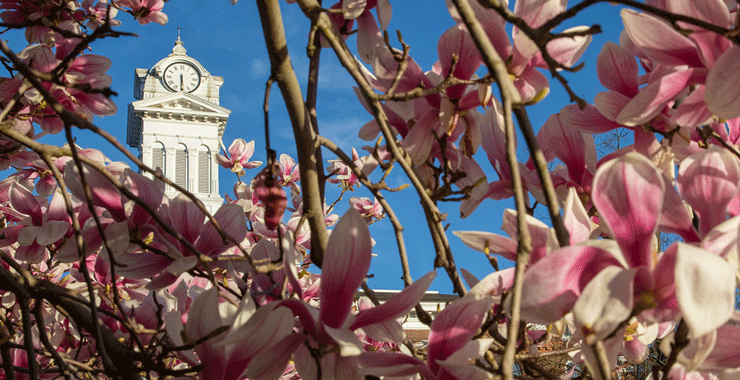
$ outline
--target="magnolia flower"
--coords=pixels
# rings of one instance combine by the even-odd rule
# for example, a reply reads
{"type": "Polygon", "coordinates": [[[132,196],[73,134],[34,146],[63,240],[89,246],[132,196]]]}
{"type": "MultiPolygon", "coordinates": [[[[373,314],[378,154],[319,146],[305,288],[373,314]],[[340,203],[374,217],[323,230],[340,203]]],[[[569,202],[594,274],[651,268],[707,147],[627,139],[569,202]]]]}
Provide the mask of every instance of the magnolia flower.
{"type": "Polygon", "coordinates": [[[378,220],[382,218],[383,214],[383,210],[377,199],[375,199],[371,202],[368,197],[352,197],[349,201],[351,206],[359,212],[365,220],[369,223],[374,219],[378,220]]]}
{"type": "MultiPolygon", "coordinates": [[[[525,274],[524,285],[528,290],[522,300],[522,316],[532,323],[550,324],[572,310],[579,329],[586,331],[586,340],[603,340],[609,336],[634,314],[640,321],[657,323],[674,321],[681,317],[688,327],[691,340],[712,333],[733,316],[736,282],[736,270],[721,256],[707,249],[686,243],[676,243],[663,252],[656,252],[654,239],[660,223],[680,226],[681,208],[663,210],[664,200],[671,187],[665,185],[662,175],[654,164],[645,157],[636,153],[629,153],[602,165],[594,176],[592,195],[599,217],[614,237],[613,241],[598,240],[556,250],[532,265],[525,274]]],[[[585,348],[586,359],[594,363],[593,354],[585,348]]],[[[715,171],[719,170],[722,162],[706,160],[714,164],[715,171]]],[[[710,182],[706,176],[703,183],[710,182]]]]}
{"type": "Polygon", "coordinates": [[[429,273],[380,306],[363,310],[356,314],[351,313],[355,293],[366,277],[371,259],[371,238],[366,224],[357,211],[350,209],[340,220],[330,237],[323,259],[320,287],[320,311],[298,299],[279,300],[279,306],[289,308],[300,322],[300,332],[295,332],[279,341],[269,349],[257,354],[250,363],[247,372],[248,378],[274,378],[282,372],[292,355],[299,373],[303,378],[313,378],[317,372],[317,362],[306,346],[326,352],[319,361],[322,375],[328,378],[359,379],[358,365],[364,354],[364,344],[354,332],[360,328],[365,335],[376,341],[400,343],[403,339],[403,330],[397,319],[405,314],[418,303],[435,276],[435,272],[429,273]]]}
{"type": "MultiPolygon", "coordinates": [[[[341,159],[330,160],[331,165],[327,168],[327,172],[335,175],[326,180],[331,183],[341,184],[342,188],[352,189],[355,185],[360,186],[360,182],[358,177],[354,173],[341,159]]],[[[354,146],[352,149],[352,159],[354,164],[358,169],[363,170],[365,159],[361,159],[354,146]]]]}
{"type": "Polygon", "coordinates": [[[245,169],[251,169],[262,165],[262,161],[249,161],[254,152],[254,140],[247,142],[243,139],[240,138],[233,141],[228,150],[230,158],[220,154],[216,154],[216,159],[219,165],[241,176],[245,174],[245,169]]]}
{"type": "Polygon", "coordinates": [[[122,7],[131,8],[133,16],[136,18],[139,23],[143,25],[154,22],[164,25],[168,22],[168,16],[161,11],[164,5],[164,0],[120,0],[116,3],[122,7]]]}

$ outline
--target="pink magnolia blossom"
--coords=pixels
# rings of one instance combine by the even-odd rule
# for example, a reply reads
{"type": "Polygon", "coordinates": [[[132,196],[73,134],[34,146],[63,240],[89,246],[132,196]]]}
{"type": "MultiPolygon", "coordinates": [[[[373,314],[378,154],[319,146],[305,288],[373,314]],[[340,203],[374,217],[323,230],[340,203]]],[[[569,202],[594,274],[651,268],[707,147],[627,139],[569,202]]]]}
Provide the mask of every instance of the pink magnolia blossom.
{"type": "Polygon", "coordinates": [[[216,154],[216,161],[223,167],[230,170],[240,176],[244,176],[245,172],[245,169],[253,169],[263,164],[259,161],[249,161],[254,152],[254,140],[247,142],[243,139],[235,139],[230,146],[228,150],[230,158],[220,154],[216,154]]]}
{"type": "Polygon", "coordinates": [[[373,221],[373,219],[378,220],[382,218],[383,214],[383,210],[376,198],[372,203],[367,197],[353,197],[349,199],[350,206],[357,210],[365,220],[369,223],[373,221]]]}
{"type": "Polygon", "coordinates": [[[300,188],[297,183],[300,181],[300,171],[299,166],[292,157],[286,154],[281,154],[278,165],[279,165],[278,177],[280,181],[281,186],[286,186],[290,187],[293,194],[297,194],[300,193],[300,188]]]}
{"type": "MultiPolygon", "coordinates": [[[[475,192],[467,199],[462,202],[460,209],[462,217],[470,215],[485,199],[502,200],[513,196],[511,177],[511,171],[507,160],[504,142],[505,136],[502,110],[503,106],[496,99],[492,99],[491,105],[482,116],[479,125],[481,140],[481,145],[486,154],[491,165],[498,175],[499,180],[488,183],[488,187],[482,186],[481,192],[475,192]]],[[[529,169],[520,164],[520,171],[525,171],[529,169]]]]}
{"type": "Polygon", "coordinates": [[[621,158],[610,161],[599,169],[594,179],[594,203],[599,212],[600,219],[605,222],[619,247],[601,244],[565,247],[555,251],[530,267],[525,276],[525,283],[529,290],[523,299],[523,313],[527,320],[538,323],[550,323],[575,308],[577,322],[592,331],[600,338],[606,336],[637,307],[642,311],[637,317],[654,322],[670,321],[679,316],[683,317],[694,336],[700,336],[715,330],[729,318],[733,309],[735,281],[734,270],[719,255],[685,243],[675,244],[662,254],[654,251],[654,237],[663,204],[665,188],[662,177],[653,164],[644,157],[635,153],[629,153],[621,158]]]}
{"type": "MultiPolygon", "coordinates": [[[[340,183],[343,188],[352,189],[356,186],[360,186],[360,182],[358,177],[354,173],[341,159],[329,160],[332,165],[326,168],[328,173],[334,173],[334,176],[328,178],[327,181],[331,183],[340,183]]],[[[363,170],[364,164],[366,160],[366,157],[360,158],[354,146],[352,149],[352,159],[354,164],[358,169],[363,170]]]]}
{"type": "MultiPolygon", "coordinates": [[[[243,372],[252,360],[262,352],[266,351],[290,333],[293,325],[291,312],[285,308],[278,307],[273,303],[257,308],[248,295],[235,307],[227,302],[219,302],[219,294],[217,288],[212,287],[202,293],[195,299],[188,315],[187,323],[184,327],[178,311],[170,312],[166,318],[166,327],[169,335],[176,345],[181,346],[207,336],[215,330],[226,328],[226,333],[218,335],[196,346],[194,350],[198,358],[186,351],[182,356],[192,364],[197,364],[198,359],[204,366],[200,376],[205,379],[222,380],[235,380],[243,378],[243,372]]],[[[279,369],[278,375],[284,371],[285,365],[279,369]]]]}
{"type": "Polygon", "coordinates": [[[162,12],[164,5],[164,0],[118,0],[117,4],[122,7],[130,8],[132,10],[132,14],[140,24],[144,25],[153,22],[163,25],[167,23],[168,19],[167,15],[162,12]]]}
{"type": "Polygon", "coordinates": [[[18,244],[15,254],[16,259],[24,262],[37,263],[47,258],[49,252],[47,247],[57,244],[69,231],[71,225],[61,203],[61,194],[57,193],[50,205],[42,209],[42,205],[34,195],[24,187],[17,183],[10,184],[9,199],[11,207],[19,213],[26,216],[16,228],[9,228],[6,232],[14,231],[18,244]]]}
{"type": "MultiPolygon", "coordinates": [[[[515,87],[519,90],[523,102],[530,103],[535,103],[541,100],[549,93],[549,86],[547,78],[537,68],[546,69],[548,68],[535,44],[515,26],[512,33],[512,42],[510,42],[504,27],[506,22],[493,10],[485,8],[476,2],[471,2],[477,18],[482,25],[498,54],[507,65],[508,71],[512,75],[515,87]]],[[[537,28],[556,15],[564,11],[568,1],[559,0],[525,1],[520,0],[515,3],[514,13],[525,21],[530,27],[537,28]]],[[[584,52],[591,40],[591,36],[580,36],[572,38],[562,38],[551,41],[546,48],[550,55],[558,62],[566,66],[572,66],[584,52]]],[[[447,1],[448,10],[457,23],[462,25],[462,20],[451,2],[447,1]]],[[[574,27],[563,32],[573,32],[582,30],[586,27],[574,27]]],[[[480,54],[470,45],[471,54],[480,54]]]]}
{"type": "Polygon", "coordinates": [[[317,371],[316,362],[302,342],[307,339],[311,347],[329,352],[320,359],[321,374],[333,374],[339,378],[359,378],[357,359],[363,354],[363,344],[353,331],[361,328],[365,335],[377,341],[400,343],[403,338],[403,330],[396,319],[406,314],[421,298],[435,276],[434,272],[429,273],[380,306],[364,310],[355,315],[351,311],[354,295],[367,274],[371,257],[371,240],[366,224],[357,211],[350,209],[339,221],[331,236],[323,258],[320,297],[320,307],[318,311],[304,302],[294,299],[280,301],[279,305],[291,309],[294,315],[299,317],[301,332],[293,334],[276,343],[271,350],[260,353],[249,365],[246,373],[250,378],[284,369],[292,353],[300,376],[311,378],[317,371]]]}
{"type": "Polygon", "coordinates": [[[87,13],[89,20],[86,24],[87,27],[94,29],[108,21],[111,26],[117,26],[121,24],[121,22],[114,19],[117,15],[118,11],[116,7],[109,4],[108,0],[99,0],[93,6],[94,0],[84,0],[81,5],[81,8],[87,13]]]}
{"type": "MultiPolygon", "coordinates": [[[[684,36],[667,23],[651,15],[626,9],[621,12],[626,34],[621,44],[640,59],[647,72],[640,84],[647,83],[637,94],[624,94],[627,98],[612,95],[599,101],[602,108],[609,107],[618,110],[617,122],[630,126],[639,125],[661,113],[666,114],[672,123],[688,127],[698,126],[714,121],[712,116],[724,119],[732,119],[740,115],[731,109],[738,99],[737,90],[728,85],[734,77],[728,65],[738,53],[727,37],[681,22],[682,27],[693,31],[684,36]],[[680,104],[673,110],[663,108],[678,97],[682,98],[680,104]]],[[[734,22],[727,6],[720,0],[710,0],[696,7],[683,0],[667,0],[657,5],[669,11],[684,14],[726,28],[732,28],[734,22]]],[[[621,75],[616,69],[607,75],[621,75]]],[[[636,75],[632,69],[626,75],[636,75]]]]}
{"type": "MultiPolygon", "coordinates": [[[[460,379],[464,380],[485,379],[490,377],[490,372],[469,363],[473,359],[479,358],[487,351],[494,339],[472,339],[478,331],[491,307],[492,298],[485,294],[492,289],[492,276],[482,281],[482,286],[475,286],[468,295],[451,303],[436,316],[430,328],[427,363],[408,355],[384,352],[366,352],[359,355],[358,362],[364,373],[389,376],[409,376],[418,373],[426,379],[460,379]]],[[[513,279],[512,275],[507,282],[508,287],[513,279]]]]}
{"type": "MultiPolygon", "coordinates": [[[[121,266],[116,272],[122,276],[136,279],[153,278],[147,286],[151,289],[159,289],[172,284],[185,272],[197,266],[199,261],[192,251],[184,244],[166,232],[159,229],[157,225],[146,224],[137,227],[133,232],[148,238],[151,251],[147,246],[121,252],[116,259],[116,263],[121,266]]],[[[223,240],[211,221],[207,221],[202,211],[187,197],[181,195],[170,201],[163,219],[170,225],[188,242],[203,255],[214,257],[228,253],[234,248],[233,243],[223,240]]],[[[246,236],[246,223],[242,208],[235,205],[222,205],[213,216],[221,228],[237,241],[243,241],[246,236]]],[[[128,230],[124,229],[119,235],[128,234],[128,230]]]]}

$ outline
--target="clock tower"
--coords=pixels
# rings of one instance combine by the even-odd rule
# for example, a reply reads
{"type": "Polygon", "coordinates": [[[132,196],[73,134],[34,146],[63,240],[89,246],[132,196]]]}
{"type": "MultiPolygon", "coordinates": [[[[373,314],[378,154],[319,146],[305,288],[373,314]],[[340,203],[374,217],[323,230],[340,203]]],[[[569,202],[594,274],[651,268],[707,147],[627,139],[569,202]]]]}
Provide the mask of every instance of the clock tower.
{"type": "MultiPolygon", "coordinates": [[[[231,111],[219,105],[219,91],[224,78],[211,75],[198,61],[187,55],[178,31],[178,37],[171,54],[158,62],[150,69],[136,69],[134,80],[134,102],[129,105],[128,114],[127,143],[139,151],[139,158],[147,165],[153,168],[160,168],[167,178],[196,195],[210,212],[215,212],[224,200],[219,194],[218,167],[215,161],[215,155],[219,150],[224,129],[231,111]]],[[[172,199],[180,193],[171,186],[165,186],[165,193],[172,199]]]]}

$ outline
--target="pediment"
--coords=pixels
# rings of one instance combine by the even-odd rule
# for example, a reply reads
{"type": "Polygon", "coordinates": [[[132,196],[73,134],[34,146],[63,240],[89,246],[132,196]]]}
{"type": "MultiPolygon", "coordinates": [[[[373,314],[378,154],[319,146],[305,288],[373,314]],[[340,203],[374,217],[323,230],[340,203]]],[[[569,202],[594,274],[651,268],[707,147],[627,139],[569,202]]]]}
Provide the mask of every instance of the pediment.
{"type": "Polygon", "coordinates": [[[134,110],[138,115],[147,114],[171,114],[188,115],[208,117],[217,117],[221,119],[227,119],[231,111],[225,108],[199,98],[187,93],[181,92],[141,100],[133,102],[132,106],[134,110]]]}

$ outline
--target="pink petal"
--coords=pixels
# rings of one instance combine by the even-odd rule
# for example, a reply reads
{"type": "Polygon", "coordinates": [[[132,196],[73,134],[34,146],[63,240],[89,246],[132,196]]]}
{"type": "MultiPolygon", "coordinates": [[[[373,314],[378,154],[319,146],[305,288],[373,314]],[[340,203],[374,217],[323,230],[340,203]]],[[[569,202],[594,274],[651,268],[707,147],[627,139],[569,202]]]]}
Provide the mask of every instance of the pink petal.
{"type": "Polygon", "coordinates": [[[491,306],[491,299],[487,297],[476,299],[472,297],[465,297],[452,302],[437,315],[432,323],[428,341],[428,365],[433,372],[437,372],[439,368],[438,360],[444,360],[463,347],[476,333],[491,306]]]}
{"type": "MultiPolygon", "coordinates": [[[[116,187],[101,173],[97,169],[93,169],[84,163],[83,167],[85,178],[92,193],[92,203],[97,206],[108,209],[115,221],[120,221],[125,220],[126,216],[120,193],[116,187]]],[[[71,192],[79,199],[86,199],[85,194],[76,165],[73,161],[69,161],[66,165],[64,172],[65,181],[71,192]]]]}
{"type": "MultiPolygon", "coordinates": [[[[453,74],[456,78],[469,80],[482,63],[480,56],[475,44],[467,31],[463,26],[458,24],[449,29],[440,37],[437,47],[439,59],[442,67],[442,75],[445,76],[450,72],[453,55],[457,56],[458,60],[453,74]]],[[[449,98],[458,99],[462,96],[465,89],[465,85],[451,86],[446,90],[449,98]]]]}
{"type": "Polygon", "coordinates": [[[180,194],[170,201],[169,205],[170,225],[182,235],[184,239],[190,242],[195,242],[202,229],[206,218],[204,214],[191,199],[183,194],[180,194]]]}
{"type": "Polygon", "coordinates": [[[740,79],[740,70],[736,70],[736,65],[740,60],[740,47],[735,46],[721,55],[715,64],[710,70],[706,80],[706,89],[704,100],[711,111],[717,116],[724,119],[731,119],[740,116],[740,88],[737,84],[740,79]]]}
{"type": "Polygon", "coordinates": [[[247,369],[246,374],[248,378],[253,380],[270,379],[276,379],[280,377],[288,364],[292,354],[296,349],[303,344],[305,337],[298,334],[291,334],[282,339],[266,349],[259,352],[250,363],[247,369]]]}
{"type": "Polygon", "coordinates": [[[721,148],[714,147],[694,154],[683,160],[679,169],[677,179],[678,187],[687,203],[693,207],[699,219],[699,230],[703,236],[711,229],[725,220],[727,207],[731,200],[738,194],[740,182],[740,168],[735,157],[726,150],[721,148]]]}
{"type": "MultiPolygon", "coordinates": [[[[592,40],[592,36],[588,35],[586,36],[580,36],[569,38],[560,38],[549,42],[546,46],[548,53],[558,62],[567,67],[573,66],[581,57],[592,40]]],[[[586,31],[589,27],[581,26],[565,29],[562,33],[586,31]]]]}
{"type": "Polygon", "coordinates": [[[16,182],[12,182],[9,189],[9,196],[10,206],[12,207],[17,211],[21,213],[32,217],[33,225],[40,226],[42,222],[41,217],[41,207],[32,193],[22,185],[16,182]]]}
{"type": "Polygon", "coordinates": [[[338,346],[340,355],[344,357],[357,356],[363,352],[363,344],[353,331],[346,328],[339,328],[335,329],[328,326],[324,326],[324,331],[334,342],[338,346]]]}
{"type": "Polygon", "coordinates": [[[735,45],[726,37],[710,31],[700,29],[693,32],[687,36],[697,45],[704,63],[705,67],[710,68],[714,66],[718,58],[725,52],[733,47],[735,45]]]}
{"type": "Polygon", "coordinates": [[[405,354],[376,351],[377,352],[363,352],[358,358],[358,362],[361,368],[366,372],[375,376],[396,377],[413,375],[417,373],[421,374],[425,379],[436,380],[436,376],[425,363],[414,357],[405,354]]]}
{"type": "Polygon", "coordinates": [[[494,340],[489,338],[487,339],[478,339],[467,342],[464,347],[458,350],[452,355],[445,360],[437,360],[441,368],[438,373],[440,379],[469,380],[487,380],[492,378],[491,373],[483,369],[470,364],[471,359],[476,359],[482,357],[494,340]]]}
{"type": "Polygon", "coordinates": [[[597,72],[600,83],[608,89],[624,95],[629,98],[633,97],[638,93],[639,87],[637,82],[638,76],[638,68],[635,59],[627,50],[616,44],[610,41],[605,43],[597,59],[597,72]]]}
{"type": "Polygon", "coordinates": [[[302,301],[295,299],[288,299],[280,302],[280,305],[291,310],[294,315],[297,316],[305,331],[310,335],[314,337],[318,336],[319,329],[316,322],[318,317],[316,309],[302,301]]]}
{"type": "MultiPolygon", "coordinates": [[[[619,104],[617,110],[604,113],[596,106],[588,104],[584,109],[580,109],[579,105],[573,104],[566,106],[560,111],[559,116],[562,123],[574,126],[586,132],[597,133],[595,134],[606,132],[622,126],[613,121],[618,113],[629,100],[625,96],[625,100],[619,104]]],[[[609,93],[598,93],[593,103],[598,106],[598,99],[600,94],[611,94],[609,93]]]]}
{"type": "MultiPolygon", "coordinates": [[[[505,27],[505,20],[494,10],[485,8],[477,2],[470,2],[470,6],[474,10],[476,17],[481,24],[492,44],[499,55],[503,58],[510,56],[511,47],[505,27]]],[[[448,10],[453,19],[459,24],[463,24],[462,20],[456,9],[451,1],[447,0],[446,3],[448,10]]]]}
{"type": "Polygon", "coordinates": [[[594,204],[598,210],[600,218],[605,222],[620,246],[630,266],[635,267],[643,265],[651,265],[652,243],[663,204],[664,184],[662,176],[653,163],[643,156],[637,153],[627,153],[622,156],[606,163],[601,166],[594,177],[592,195],[594,204]]]}
{"type": "Polygon", "coordinates": [[[640,13],[630,9],[624,9],[620,13],[625,27],[625,31],[636,48],[650,59],[669,66],[678,66],[687,65],[693,67],[701,67],[703,64],[696,45],[677,31],[667,23],[646,13],[640,13]]]}
{"type": "Polygon", "coordinates": [[[515,260],[517,247],[517,243],[511,239],[503,236],[487,232],[471,231],[454,231],[453,234],[460,238],[464,244],[471,248],[480,252],[491,254],[496,254],[511,260],[515,260]]]}
{"type": "MultiPolygon", "coordinates": [[[[665,0],[665,9],[674,13],[689,16],[725,28],[730,28],[732,23],[727,5],[721,0],[686,1],[680,0],[665,0]]],[[[681,23],[681,28],[700,29],[697,27],[693,27],[685,23],[681,23]]]]}
{"type": "Polygon", "coordinates": [[[495,200],[499,200],[513,197],[513,193],[511,183],[509,180],[498,180],[500,181],[495,181],[488,184],[488,188],[486,192],[482,194],[474,194],[469,198],[462,201],[460,208],[461,217],[464,218],[468,217],[484,200],[489,198],[495,200]]]}
{"type": "Polygon", "coordinates": [[[637,96],[631,99],[619,113],[615,121],[620,124],[627,126],[636,126],[645,123],[660,113],[667,103],[675,99],[690,82],[695,72],[691,69],[687,69],[668,74],[662,77],[641,89],[637,96]]]}
{"type": "MultiPolygon", "coordinates": [[[[489,295],[493,297],[498,297],[502,295],[505,290],[511,289],[514,281],[515,268],[507,268],[490,274],[481,280],[475,283],[470,290],[470,295],[489,295]]],[[[470,281],[466,280],[470,286],[470,281]]]]}
{"type": "MultiPolygon", "coordinates": [[[[693,219],[691,214],[681,197],[673,186],[667,186],[665,190],[664,205],[672,205],[669,207],[663,207],[659,225],[661,231],[678,234],[683,237],[685,242],[696,242],[701,240],[693,226],[693,219]]],[[[663,173],[664,183],[670,183],[667,177],[663,173]]]]}
{"type": "Polygon", "coordinates": [[[591,230],[591,222],[585,209],[574,188],[570,188],[563,208],[563,221],[566,228],[570,234],[570,243],[571,245],[586,241],[590,238],[591,230]]]}
{"type": "MultiPolygon", "coordinates": [[[[226,204],[221,206],[213,216],[223,230],[238,242],[243,241],[246,236],[247,230],[243,207],[233,204],[226,204]]],[[[233,247],[233,243],[224,240],[210,221],[204,225],[200,231],[198,238],[193,245],[204,254],[215,256],[224,253],[228,248],[233,247]]]]}
{"type": "Polygon", "coordinates": [[[340,327],[350,312],[355,292],[362,283],[368,271],[371,259],[371,240],[367,225],[358,212],[351,207],[339,221],[332,233],[324,255],[322,266],[321,291],[322,306],[320,312],[320,320],[330,327],[336,328],[340,327]]]}
{"type": "Polygon", "coordinates": [[[405,337],[403,328],[397,320],[388,320],[381,322],[366,326],[361,329],[366,335],[376,341],[383,342],[394,343],[398,344],[403,342],[405,337]]]}
{"type": "Polygon", "coordinates": [[[429,158],[435,139],[432,130],[439,125],[439,121],[434,112],[427,112],[421,117],[403,140],[402,145],[407,152],[411,157],[412,163],[416,166],[423,164],[429,158]]]}
{"type": "MultiPolygon", "coordinates": [[[[295,244],[291,244],[287,247],[283,246],[283,263],[285,270],[285,272],[293,291],[297,294],[299,299],[303,299],[303,294],[302,287],[299,282],[297,269],[295,264],[299,254],[295,248],[295,244]]],[[[293,239],[288,239],[288,242],[293,242],[293,239]]]]}
{"type": "Polygon", "coordinates": [[[54,243],[58,241],[68,232],[70,225],[68,222],[62,221],[46,221],[40,229],[38,234],[36,237],[36,241],[39,245],[46,246],[54,243]]]}
{"type": "MultiPolygon", "coordinates": [[[[616,121],[619,114],[631,100],[630,98],[618,92],[610,91],[612,92],[601,92],[597,94],[594,99],[594,106],[601,116],[614,124],[614,125],[607,124],[607,128],[603,131],[607,131],[621,126],[622,125],[612,122],[616,121]]],[[[601,132],[601,127],[599,130],[594,132],[601,132]]],[[[600,126],[602,125],[598,124],[596,125],[600,126]]]]}
{"type": "Polygon", "coordinates": [[[378,0],[376,10],[378,18],[378,21],[382,30],[387,30],[392,14],[392,6],[388,0],[378,0]]]}
{"type": "Polygon", "coordinates": [[[684,127],[697,127],[708,124],[712,121],[712,114],[704,101],[705,91],[705,86],[701,85],[697,85],[693,91],[685,98],[681,101],[680,105],[676,108],[675,112],[671,117],[671,122],[684,127]]]}
{"type": "Polygon", "coordinates": [[[740,360],[740,351],[737,350],[737,342],[740,341],[740,327],[728,324],[717,328],[716,340],[713,346],[713,350],[705,359],[701,367],[708,370],[721,370],[729,368],[735,368],[740,360]]]}
{"type": "Polygon", "coordinates": [[[373,324],[389,320],[394,320],[404,315],[419,302],[430,285],[436,276],[436,272],[432,271],[416,281],[399,293],[381,305],[375,307],[370,309],[360,311],[356,316],[355,320],[350,329],[352,330],[373,324]]]}
{"type": "Polygon", "coordinates": [[[75,98],[86,107],[94,114],[100,116],[109,116],[115,114],[117,111],[117,107],[114,102],[104,95],[102,94],[88,94],[83,92],[75,93],[75,98]]]}
{"type": "Polygon", "coordinates": [[[494,99],[493,106],[486,110],[480,121],[479,125],[481,136],[481,144],[487,155],[490,163],[495,168],[501,179],[510,179],[510,171],[506,159],[504,123],[502,111],[503,106],[494,99]]]}
{"type": "Polygon", "coordinates": [[[544,98],[549,92],[549,82],[546,76],[538,70],[532,67],[526,69],[514,82],[515,87],[518,89],[523,101],[529,104],[535,104],[544,98]]]}
{"type": "MultiPolygon", "coordinates": [[[[386,49],[381,31],[379,30],[375,19],[370,12],[366,12],[358,17],[352,17],[357,19],[358,28],[357,29],[357,47],[358,53],[363,62],[368,64],[372,64],[377,55],[383,53],[378,51],[380,49],[386,49]]],[[[347,3],[344,1],[343,6],[347,3]]]]}
{"type": "Polygon", "coordinates": [[[571,310],[575,304],[582,291],[591,280],[595,276],[604,268],[610,266],[621,266],[618,260],[609,252],[600,248],[588,246],[569,246],[556,250],[532,265],[525,273],[524,280],[525,292],[522,299],[522,318],[529,322],[547,325],[561,318],[571,310]]]}
{"type": "Polygon", "coordinates": [[[524,19],[530,27],[537,28],[553,17],[566,9],[567,4],[567,0],[530,0],[526,1],[517,1],[515,5],[514,11],[516,15],[524,19]]]}
{"type": "MultiPolygon", "coordinates": [[[[533,251],[529,262],[534,262],[543,256],[547,254],[550,250],[558,247],[554,233],[545,223],[527,214],[525,217],[525,222],[529,231],[532,242],[533,251]]],[[[502,228],[508,235],[514,239],[518,236],[517,210],[507,209],[504,212],[504,218],[502,228]]]]}
{"type": "MultiPolygon", "coordinates": [[[[204,337],[215,329],[224,326],[225,324],[219,311],[218,292],[217,288],[212,287],[200,294],[195,298],[188,314],[188,319],[185,331],[189,339],[194,340],[204,337]]],[[[205,346],[211,346],[213,341],[209,341],[205,346]]],[[[202,345],[198,348],[207,348],[202,345]]]]}
{"type": "Polygon", "coordinates": [[[570,124],[562,123],[558,114],[549,117],[538,133],[537,139],[548,161],[556,157],[560,159],[567,167],[570,178],[575,181],[580,182],[587,170],[585,153],[587,150],[587,140],[585,139],[581,130],[570,124]]]}

